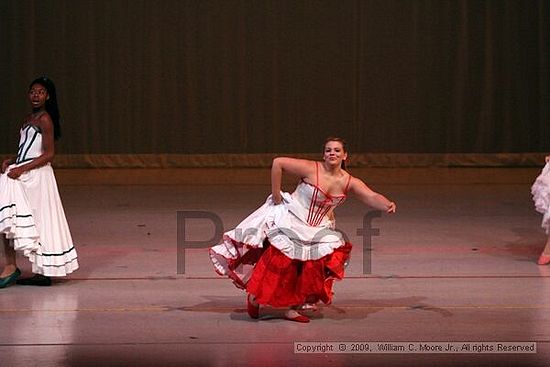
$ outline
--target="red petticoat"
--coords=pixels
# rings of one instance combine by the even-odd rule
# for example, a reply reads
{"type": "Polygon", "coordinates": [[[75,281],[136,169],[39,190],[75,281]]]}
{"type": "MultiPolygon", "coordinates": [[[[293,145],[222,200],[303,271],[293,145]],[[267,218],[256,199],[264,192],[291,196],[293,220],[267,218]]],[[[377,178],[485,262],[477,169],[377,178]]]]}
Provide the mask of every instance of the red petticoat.
{"type": "Polygon", "coordinates": [[[268,246],[262,254],[254,268],[251,277],[246,285],[247,292],[255,296],[258,303],[275,307],[285,307],[301,305],[305,303],[315,303],[319,301],[330,304],[333,296],[332,287],[334,279],[342,279],[344,275],[344,267],[352,248],[351,243],[347,243],[332,253],[318,260],[301,261],[291,259],[272,246],[268,246]]]}

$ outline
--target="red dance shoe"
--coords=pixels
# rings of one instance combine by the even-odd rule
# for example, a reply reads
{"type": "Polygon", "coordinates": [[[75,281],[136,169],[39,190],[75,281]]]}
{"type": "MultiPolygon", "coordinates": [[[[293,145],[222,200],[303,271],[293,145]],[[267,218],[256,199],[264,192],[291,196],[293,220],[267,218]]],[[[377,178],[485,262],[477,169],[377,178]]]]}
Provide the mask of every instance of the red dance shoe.
{"type": "Polygon", "coordinates": [[[291,316],[286,312],[284,318],[287,320],[293,321],[301,323],[309,323],[310,321],[310,319],[306,316],[302,315],[298,313],[297,312],[295,316],[291,316]]]}
{"type": "Polygon", "coordinates": [[[541,254],[537,262],[538,265],[546,265],[550,263],[550,256],[547,256],[543,254],[541,254]]]}

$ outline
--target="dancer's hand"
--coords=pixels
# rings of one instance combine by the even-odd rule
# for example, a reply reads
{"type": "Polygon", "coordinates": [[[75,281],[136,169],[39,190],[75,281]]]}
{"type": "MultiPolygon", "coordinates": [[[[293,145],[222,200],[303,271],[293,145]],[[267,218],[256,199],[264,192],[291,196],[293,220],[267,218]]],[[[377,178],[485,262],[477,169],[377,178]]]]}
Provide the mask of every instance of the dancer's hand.
{"type": "Polygon", "coordinates": [[[272,199],[275,205],[279,205],[282,201],[282,197],[280,193],[279,191],[279,193],[275,193],[272,195],[272,199]]]}
{"type": "Polygon", "coordinates": [[[20,177],[25,171],[20,167],[14,167],[7,174],[9,178],[16,179],[20,177]]]}
{"type": "Polygon", "coordinates": [[[396,204],[394,202],[390,202],[390,204],[389,204],[387,209],[387,213],[395,213],[396,211],[396,204]]]}
{"type": "Polygon", "coordinates": [[[2,163],[1,169],[1,173],[4,173],[8,167],[12,162],[12,160],[10,159],[5,159],[2,163]]]}

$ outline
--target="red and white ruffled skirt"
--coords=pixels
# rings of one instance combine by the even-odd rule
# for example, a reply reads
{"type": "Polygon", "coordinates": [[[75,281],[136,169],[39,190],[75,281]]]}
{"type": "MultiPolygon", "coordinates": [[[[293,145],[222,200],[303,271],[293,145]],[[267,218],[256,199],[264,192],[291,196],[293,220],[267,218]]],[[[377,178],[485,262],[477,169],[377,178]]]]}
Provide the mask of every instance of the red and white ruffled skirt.
{"type": "Polygon", "coordinates": [[[235,229],[225,233],[221,243],[210,248],[210,257],[217,274],[228,276],[238,288],[244,289],[255,297],[258,303],[275,307],[288,307],[321,301],[326,304],[331,303],[333,294],[332,287],[335,279],[340,280],[344,277],[344,270],[350,255],[352,245],[344,240],[338,232],[334,230],[333,224],[325,220],[326,226],[311,226],[288,210],[288,203],[293,203],[290,195],[283,193],[285,204],[274,205],[269,197],[265,204],[240,223],[235,229]],[[246,274],[241,273],[242,265],[253,265],[252,270],[246,274]]]}
{"type": "Polygon", "coordinates": [[[352,247],[348,242],[346,245],[337,249],[331,254],[317,260],[302,261],[289,258],[273,246],[268,246],[263,253],[254,267],[252,274],[246,285],[247,292],[255,296],[257,303],[278,307],[285,307],[294,306],[321,301],[326,304],[331,304],[333,294],[332,287],[335,279],[341,280],[344,276],[344,268],[352,247]]]}

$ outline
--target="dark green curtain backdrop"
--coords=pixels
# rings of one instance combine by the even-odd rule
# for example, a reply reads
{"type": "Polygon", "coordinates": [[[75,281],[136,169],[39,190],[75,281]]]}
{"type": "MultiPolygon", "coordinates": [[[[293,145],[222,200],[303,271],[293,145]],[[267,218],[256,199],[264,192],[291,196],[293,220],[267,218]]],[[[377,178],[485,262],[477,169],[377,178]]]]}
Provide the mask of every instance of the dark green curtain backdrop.
{"type": "Polygon", "coordinates": [[[64,133],[57,150],[65,154],[107,154],[298,153],[318,152],[325,137],[332,134],[348,139],[353,152],[392,153],[457,153],[550,152],[550,94],[549,89],[550,1],[523,0],[519,1],[363,0],[304,1],[300,0],[256,1],[171,1],[1,0],[0,5],[0,153],[16,152],[19,125],[28,108],[25,94],[30,80],[45,73],[57,83],[64,133]]]}

